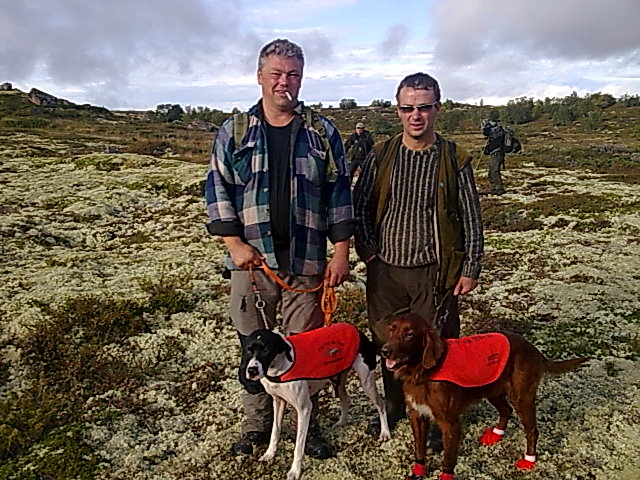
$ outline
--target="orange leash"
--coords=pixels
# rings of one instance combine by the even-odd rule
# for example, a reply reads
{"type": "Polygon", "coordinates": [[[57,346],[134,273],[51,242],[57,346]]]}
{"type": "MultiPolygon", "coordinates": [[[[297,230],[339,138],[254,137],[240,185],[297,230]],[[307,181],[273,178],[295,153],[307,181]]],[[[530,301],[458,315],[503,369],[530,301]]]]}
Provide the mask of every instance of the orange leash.
{"type": "MultiPolygon", "coordinates": [[[[320,284],[313,288],[307,289],[297,289],[288,285],[263,261],[260,268],[277,284],[284,289],[298,293],[309,293],[322,290],[320,297],[320,307],[324,317],[324,326],[330,326],[332,323],[332,316],[337,307],[337,299],[334,287],[329,286],[325,280],[321,281],[320,284]]],[[[253,265],[249,267],[250,277],[253,285],[256,285],[253,269],[253,265]]]]}

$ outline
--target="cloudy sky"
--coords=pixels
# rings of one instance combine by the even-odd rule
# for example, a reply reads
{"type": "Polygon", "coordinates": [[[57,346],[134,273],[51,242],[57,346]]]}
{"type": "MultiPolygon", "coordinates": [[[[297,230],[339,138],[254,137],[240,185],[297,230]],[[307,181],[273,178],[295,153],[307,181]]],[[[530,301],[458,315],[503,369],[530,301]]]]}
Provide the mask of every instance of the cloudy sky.
{"type": "Polygon", "coordinates": [[[341,98],[354,98],[359,105],[369,105],[373,99],[391,100],[402,77],[422,70],[439,79],[444,97],[458,102],[500,104],[517,97],[563,97],[575,91],[581,96],[599,91],[617,96],[640,93],[640,0],[185,0],[0,0],[0,82],[8,81],[25,92],[34,87],[77,103],[89,103],[113,109],[154,109],[159,103],[208,106],[228,111],[235,106],[245,109],[260,97],[255,75],[257,54],[262,46],[274,38],[287,38],[301,45],[307,56],[301,98],[307,102],[338,105],[341,98]]]}

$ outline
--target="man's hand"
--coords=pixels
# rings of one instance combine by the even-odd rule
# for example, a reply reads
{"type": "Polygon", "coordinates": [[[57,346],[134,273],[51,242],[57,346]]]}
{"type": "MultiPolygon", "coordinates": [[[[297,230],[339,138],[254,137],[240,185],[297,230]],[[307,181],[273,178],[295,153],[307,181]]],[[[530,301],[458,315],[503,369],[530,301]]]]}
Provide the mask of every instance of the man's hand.
{"type": "Polygon", "coordinates": [[[325,280],[327,281],[329,286],[334,287],[339,285],[345,281],[348,277],[350,268],[349,267],[348,257],[349,249],[349,239],[334,244],[334,254],[332,259],[327,264],[324,275],[325,280]]]}
{"type": "Polygon", "coordinates": [[[238,268],[247,269],[252,265],[255,267],[260,266],[263,258],[259,251],[252,246],[246,243],[239,237],[226,236],[222,238],[231,256],[232,261],[238,268]]]}
{"type": "Polygon", "coordinates": [[[477,287],[478,281],[475,279],[468,277],[461,276],[458,281],[453,290],[453,295],[457,296],[462,295],[468,293],[477,287]]]}

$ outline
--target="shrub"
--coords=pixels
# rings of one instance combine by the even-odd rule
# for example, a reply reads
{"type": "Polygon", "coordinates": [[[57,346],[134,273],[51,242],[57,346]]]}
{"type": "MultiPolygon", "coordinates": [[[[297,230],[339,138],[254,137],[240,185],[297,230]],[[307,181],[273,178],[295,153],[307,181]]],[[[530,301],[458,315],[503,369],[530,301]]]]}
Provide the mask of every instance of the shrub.
{"type": "Polygon", "coordinates": [[[357,106],[355,99],[348,99],[344,98],[340,100],[339,108],[345,110],[351,109],[355,109],[357,106]]]}

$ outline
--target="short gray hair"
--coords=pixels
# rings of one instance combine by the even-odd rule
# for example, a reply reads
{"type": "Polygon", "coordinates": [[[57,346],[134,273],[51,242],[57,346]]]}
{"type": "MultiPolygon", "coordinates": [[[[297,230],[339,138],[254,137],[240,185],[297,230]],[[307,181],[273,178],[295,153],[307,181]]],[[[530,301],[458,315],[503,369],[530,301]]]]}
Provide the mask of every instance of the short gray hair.
{"type": "Polygon", "coordinates": [[[427,74],[420,72],[405,77],[400,83],[396,92],[396,100],[398,101],[400,92],[402,88],[412,88],[418,90],[432,90],[436,98],[437,103],[441,101],[441,94],[438,82],[434,78],[427,74]]]}
{"type": "Polygon", "coordinates": [[[268,56],[275,55],[288,58],[294,58],[299,61],[302,67],[304,67],[304,55],[300,46],[286,39],[276,39],[265,45],[260,52],[258,62],[258,71],[263,68],[265,61],[268,56]]]}

